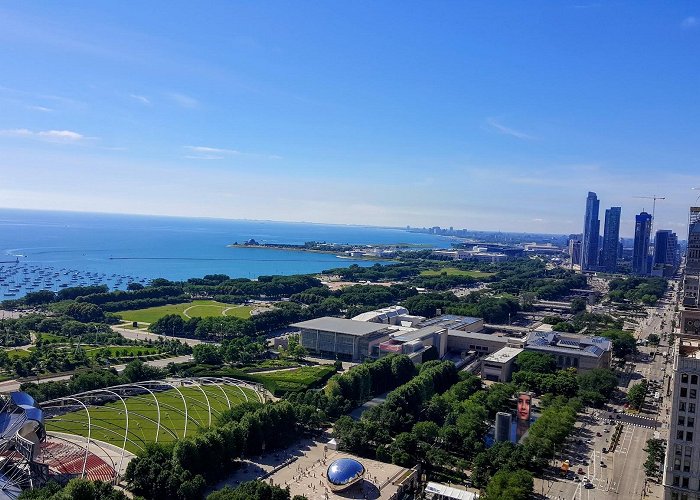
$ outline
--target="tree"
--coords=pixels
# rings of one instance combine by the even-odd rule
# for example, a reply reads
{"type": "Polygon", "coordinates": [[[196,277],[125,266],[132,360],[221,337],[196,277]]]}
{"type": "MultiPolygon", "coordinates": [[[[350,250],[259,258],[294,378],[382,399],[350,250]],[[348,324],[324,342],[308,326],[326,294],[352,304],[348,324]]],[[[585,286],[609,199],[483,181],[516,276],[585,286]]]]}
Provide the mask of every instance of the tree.
{"type": "MultiPolygon", "coordinates": [[[[216,491],[208,496],[206,500],[290,500],[290,494],[289,489],[283,489],[278,486],[257,480],[242,483],[242,484],[235,489],[227,487],[221,490],[216,491]]],[[[296,500],[307,499],[298,495],[293,498],[296,500]]]]}
{"type": "Polygon", "coordinates": [[[195,362],[199,364],[205,364],[218,365],[222,363],[221,349],[217,346],[212,344],[198,344],[193,347],[193,357],[195,362]]]}
{"type": "Polygon", "coordinates": [[[534,482],[532,474],[525,470],[518,470],[513,472],[504,470],[496,472],[496,473],[487,484],[484,497],[485,500],[528,500],[533,491],[534,486],[534,482]]]}
{"type": "Polygon", "coordinates": [[[300,342],[299,335],[290,335],[288,338],[288,346],[286,350],[287,354],[293,358],[298,360],[301,359],[308,354],[306,349],[301,346],[300,342]]]}
{"type": "Polygon", "coordinates": [[[529,351],[524,351],[517,356],[516,363],[518,370],[523,371],[527,371],[541,373],[553,373],[557,370],[556,360],[554,356],[550,354],[541,353],[529,351]]]}
{"type": "Polygon", "coordinates": [[[644,465],[645,472],[647,477],[656,479],[660,479],[662,472],[662,468],[665,456],[664,441],[660,439],[649,439],[646,443],[644,450],[648,455],[644,465]]]}
{"type": "Polygon", "coordinates": [[[623,358],[628,355],[635,354],[637,351],[635,338],[630,332],[621,330],[610,329],[602,332],[601,336],[608,338],[612,341],[613,349],[613,355],[619,358],[623,358]]]}
{"type": "Polygon", "coordinates": [[[642,379],[640,383],[635,385],[629,389],[627,396],[627,401],[631,407],[638,410],[642,408],[645,398],[647,390],[647,383],[646,379],[642,379]]]}
{"type": "Polygon", "coordinates": [[[41,488],[30,490],[26,490],[18,497],[23,500],[127,500],[127,496],[122,492],[114,488],[109,484],[98,481],[91,481],[83,479],[71,479],[64,488],[56,483],[52,482],[41,488]]]}
{"type": "Polygon", "coordinates": [[[647,340],[650,345],[657,346],[659,345],[661,339],[659,335],[654,333],[648,335],[647,340]]]}
{"type": "Polygon", "coordinates": [[[148,365],[139,360],[133,360],[127,364],[122,373],[123,376],[130,382],[135,382],[147,380],[159,379],[165,376],[163,370],[148,365]]]}
{"type": "Polygon", "coordinates": [[[577,297],[572,300],[570,306],[570,312],[573,314],[577,314],[581,312],[586,312],[587,300],[581,297],[577,297]]]}

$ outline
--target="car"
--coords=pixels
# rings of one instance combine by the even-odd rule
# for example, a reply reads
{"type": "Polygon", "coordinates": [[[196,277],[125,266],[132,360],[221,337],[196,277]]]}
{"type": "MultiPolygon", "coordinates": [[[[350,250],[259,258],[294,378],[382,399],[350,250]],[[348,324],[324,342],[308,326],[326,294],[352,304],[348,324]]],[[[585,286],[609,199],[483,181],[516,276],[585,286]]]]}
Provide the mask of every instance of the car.
{"type": "Polygon", "coordinates": [[[577,476],[574,478],[574,482],[581,482],[581,478],[577,476]]]}
{"type": "Polygon", "coordinates": [[[583,473],[584,475],[584,471],[583,468],[579,467],[577,473],[582,475],[583,473]]]}
{"type": "MultiPolygon", "coordinates": [[[[608,453],[608,452],[607,448],[603,447],[602,449],[602,453],[608,453]]],[[[602,464],[602,461],[601,462],[602,464]]]]}
{"type": "Polygon", "coordinates": [[[602,437],[602,434],[599,432],[597,432],[596,435],[598,437],[602,437]]]}
{"type": "Polygon", "coordinates": [[[583,480],[584,484],[585,483],[589,482],[588,478],[586,477],[584,477],[583,480]]]}
{"type": "Polygon", "coordinates": [[[616,414],[616,418],[619,419],[622,417],[618,414],[617,416],[616,414]]]}
{"type": "Polygon", "coordinates": [[[587,460],[583,460],[582,463],[583,466],[588,466],[589,464],[587,460]]]}
{"type": "Polygon", "coordinates": [[[586,482],[584,485],[585,488],[587,489],[591,489],[595,486],[590,482],[586,482]]]}
{"type": "Polygon", "coordinates": [[[604,433],[609,433],[610,431],[607,427],[605,430],[604,428],[604,433]]]}

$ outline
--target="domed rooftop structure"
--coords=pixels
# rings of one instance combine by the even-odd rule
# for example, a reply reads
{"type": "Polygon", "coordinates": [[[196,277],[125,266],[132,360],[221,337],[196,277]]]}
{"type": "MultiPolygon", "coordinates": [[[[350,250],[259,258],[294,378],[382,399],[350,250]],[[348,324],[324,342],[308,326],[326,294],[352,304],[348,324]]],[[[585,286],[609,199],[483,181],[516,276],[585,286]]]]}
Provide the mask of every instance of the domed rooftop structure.
{"type": "Polygon", "coordinates": [[[365,473],[365,468],[359,461],[349,458],[341,458],[332,462],[327,469],[327,478],[332,491],[340,491],[350,487],[362,479],[365,473]]]}

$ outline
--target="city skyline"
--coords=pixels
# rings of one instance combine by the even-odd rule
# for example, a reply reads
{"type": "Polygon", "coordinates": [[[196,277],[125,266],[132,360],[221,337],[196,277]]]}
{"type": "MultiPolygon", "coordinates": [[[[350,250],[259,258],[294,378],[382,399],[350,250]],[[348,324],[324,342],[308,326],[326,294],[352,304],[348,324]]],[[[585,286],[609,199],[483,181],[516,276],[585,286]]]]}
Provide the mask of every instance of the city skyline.
{"type": "Polygon", "coordinates": [[[693,4],[645,6],[631,3],[580,5],[574,3],[494,6],[486,5],[348,4],[292,6],[211,4],[204,8],[168,3],[155,17],[121,4],[100,6],[78,1],[60,5],[6,4],[0,10],[0,40],[13,49],[0,54],[5,73],[0,84],[1,203],[4,207],[392,226],[442,226],[482,230],[568,234],[581,232],[579,199],[593,189],[606,204],[624,207],[620,236],[632,237],[635,213],[651,209],[651,203],[633,197],[657,194],[668,199],[657,204],[655,227],[685,233],[687,207],[696,197],[699,123],[693,97],[700,68],[694,63],[700,27],[693,4]]]}

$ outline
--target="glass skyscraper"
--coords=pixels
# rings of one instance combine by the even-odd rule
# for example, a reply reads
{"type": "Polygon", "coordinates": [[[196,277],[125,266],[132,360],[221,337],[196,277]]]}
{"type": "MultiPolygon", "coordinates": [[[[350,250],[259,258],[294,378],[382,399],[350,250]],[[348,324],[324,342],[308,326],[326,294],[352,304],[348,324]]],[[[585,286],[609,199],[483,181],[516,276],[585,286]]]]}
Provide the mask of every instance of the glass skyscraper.
{"type": "Polygon", "coordinates": [[[652,219],[651,215],[645,212],[642,212],[636,216],[634,246],[633,253],[632,270],[634,274],[646,275],[650,274],[649,247],[652,219]]]}
{"type": "Polygon", "coordinates": [[[619,235],[621,211],[621,207],[612,207],[606,210],[605,215],[603,245],[600,264],[603,269],[608,272],[615,272],[617,269],[617,260],[619,249],[619,235]]]}
{"type": "Polygon", "coordinates": [[[582,242],[581,249],[581,270],[593,270],[598,265],[598,256],[600,225],[599,214],[599,201],[595,192],[589,192],[587,198],[582,242]]]}

